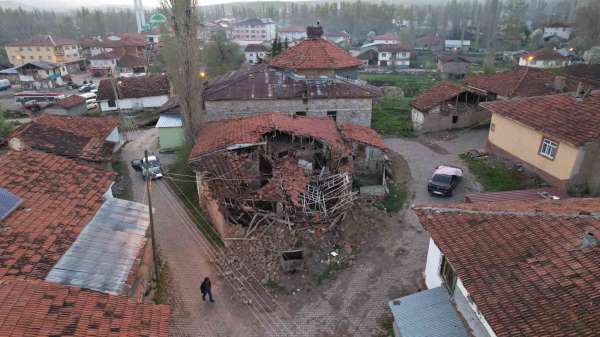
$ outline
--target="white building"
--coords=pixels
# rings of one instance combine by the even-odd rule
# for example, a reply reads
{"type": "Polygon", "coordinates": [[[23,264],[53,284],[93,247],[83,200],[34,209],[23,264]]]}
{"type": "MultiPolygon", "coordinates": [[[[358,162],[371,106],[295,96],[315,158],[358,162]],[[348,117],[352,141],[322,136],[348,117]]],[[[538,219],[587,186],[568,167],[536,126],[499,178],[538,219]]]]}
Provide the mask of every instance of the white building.
{"type": "Polygon", "coordinates": [[[445,40],[445,49],[448,50],[468,50],[471,46],[471,41],[469,40],[445,40]]]}
{"type": "Polygon", "coordinates": [[[410,64],[411,50],[410,46],[403,44],[377,44],[366,48],[362,48],[358,58],[362,60],[365,65],[369,66],[388,67],[409,68],[410,64]]]}
{"type": "Polygon", "coordinates": [[[372,39],[374,44],[396,44],[400,43],[400,40],[398,36],[389,33],[385,33],[387,34],[373,36],[372,39]]]}
{"type": "Polygon", "coordinates": [[[247,63],[251,64],[255,64],[259,63],[267,58],[269,54],[269,50],[265,45],[261,44],[250,44],[245,47],[244,52],[245,58],[247,63]]]}
{"type": "Polygon", "coordinates": [[[426,290],[391,301],[389,305],[393,312],[396,336],[408,337],[429,336],[462,337],[596,335],[600,306],[592,304],[589,299],[597,295],[597,289],[590,287],[588,281],[600,279],[600,269],[587,267],[598,265],[596,252],[600,249],[600,223],[597,219],[600,199],[561,199],[515,200],[502,202],[487,201],[480,203],[456,204],[447,207],[421,206],[414,208],[421,224],[431,235],[424,274],[426,290]],[[556,228],[560,228],[560,235],[554,235],[556,228]]]}
{"type": "Polygon", "coordinates": [[[547,27],[544,27],[544,31],[543,36],[545,39],[554,36],[565,40],[569,40],[574,29],[570,27],[565,25],[551,25],[547,27]]]}
{"type": "Polygon", "coordinates": [[[519,66],[536,68],[545,69],[565,67],[567,65],[568,59],[567,57],[563,56],[558,52],[554,50],[545,48],[532,52],[522,55],[519,59],[519,66]]]}
{"type": "Polygon", "coordinates": [[[143,76],[101,80],[98,89],[98,100],[100,103],[100,107],[103,112],[122,110],[141,110],[149,108],[158,108],[164,105],[168,100],[170,91],[170,87],[168,79],[166,75],[158,75],[154,76],[143,76]],[[115,99],[115,93],[117,93],[117,97],[115,99]]]}
{"type": "Polygon", "coordinates": [[[117,65],[118,56],[114,54],[110,53],[101,53],[96,55],[90,56],[87,58],[89,62],[88,68],[88,72],[93,75],[100,74],[101,76],[105,76],[109,74],[115,73],[117,65]]]}
{"type": "Polygon", "coordinates": [[[243,41],[255,41],[257,42],[270,41],[274,39],[276,35],[276,24],[269,18],[265,18],[261,19],[256,18],[252,19],[247,19],[237,23],[233,26],[232,33],[232,39],[243,41]]]}
{"type": "Polygon", "coordinates": [[[292,41],[304,39],[307,37],[306,28],[297,26],[290,26],[286,27],[283,27],[278,29],[278,37],[283,41],[286,39],[291,42],[292,41]]]}

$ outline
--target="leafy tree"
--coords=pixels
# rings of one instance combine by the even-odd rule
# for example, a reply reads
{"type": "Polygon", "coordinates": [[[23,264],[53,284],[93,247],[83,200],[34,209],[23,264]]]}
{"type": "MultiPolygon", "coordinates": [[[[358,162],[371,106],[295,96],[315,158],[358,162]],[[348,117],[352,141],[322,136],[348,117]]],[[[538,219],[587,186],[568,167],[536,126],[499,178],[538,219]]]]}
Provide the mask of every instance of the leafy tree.
{"type": "Polygon", "coordinates": [[[212,77],[218,76],[239,68],[245,59],[244,55],[239,46],[232,42],[227,40],[223,32],[218,32],[213,37],[212,41],[205,45],[202,55],[208,74],[212,77]]]}
{"type": "Polygon", "coordinates": [[[584,53],[584,58],[587,64],[600,64],[600,46],[598,47],[594,47],[584,53]]]}
{"type": "Polygon", "coordinates": [[[12,131],[13,127],[13,125],[11,124],[5,119],[4,112],[0,106],[0,138],[2,138],[6,136],[12,131]]]}
{"type": "Polygon", "coordinates": [[[543,31],[542,29],[537,29],[529,35],[528,48],[531,50],[536,50],[543,47],[544,46],[543,31]]]}
{"type": "Polygon", "coordinates": [[[483,65],[483,70],[485,74],[492,74],[496,73],[495,62],[495,56],[496,52],[494,48],[488,48],[486,51],[484,58],[483,65]]]}

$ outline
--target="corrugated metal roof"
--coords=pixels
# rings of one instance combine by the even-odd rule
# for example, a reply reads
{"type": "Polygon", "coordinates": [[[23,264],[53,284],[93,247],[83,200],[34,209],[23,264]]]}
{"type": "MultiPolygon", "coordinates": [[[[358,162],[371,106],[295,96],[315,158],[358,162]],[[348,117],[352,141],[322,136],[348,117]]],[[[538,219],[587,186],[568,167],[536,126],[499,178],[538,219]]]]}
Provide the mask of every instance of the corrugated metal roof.
{"type": "Polygon", "coordinates": [[[400,298],[389,302],[389,306],[393,314],[397,326],[402,337],[468,337],[467,331],[455,310],[451,304],[447,290],[441,287],[437,287],[400,298]]]}
{"type": "Polygon", "coordinates": [[[180,115],[168,114],[162,114],[159,119],[156,125],[156,128],[173,128],[182,127],[183,125],[182,119],[180,115]]]}
{"type": "Polygon", "coordinates": [[[0,188],[0,221],[4,220],[9,215],[21,205],[22,199],[12,193],[4,188],[0,188]]]}
{"type": "Polygon", "coordinates": [[[91,221],[86,226],[73,244],[49,273],[45,280],[58,283],[77,286],[115,295],[121,293],[126,282],[130,271],[140,251],[146,243],[146,232],[149,226],[149,219],[147,206],[139,203],[113,198],[109,198],[102,206],[91,221]]]}

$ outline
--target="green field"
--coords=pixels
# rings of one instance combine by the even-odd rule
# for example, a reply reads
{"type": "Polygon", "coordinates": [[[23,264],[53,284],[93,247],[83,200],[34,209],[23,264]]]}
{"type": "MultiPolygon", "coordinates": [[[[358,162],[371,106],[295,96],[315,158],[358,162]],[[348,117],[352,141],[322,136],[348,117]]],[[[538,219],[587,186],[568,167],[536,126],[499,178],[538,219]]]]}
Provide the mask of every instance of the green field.
{"type": "Polygon", "coordinates": [[[526,188],[531,187],[529,182],[527,176],[519,172],[511,170],[507,168],[493,165],[484,160],[473,158],[464,154],[459,157],[467,164],[470,171],[477,177],[477,181],[480,182],[486,192],[506,191],[526,189],[526,188]]]}
{"type": "Polygon", "coordinates": [[[429,88],[439,81],[437,73],[429,72],[431,73],[416,74],[402,73],[380,74],[361,74],[360,79],[366,81],[375,86],[393,86],[400,87],[404,92],[405,96],[410,96],[408,97],[416,96],[424,90],[429,88]]]}
{"type": "Polygon", "coordinates": [[[373,106],[372,128],[379,132],[380,134],[390,136],[410,137],[413,136],[413,131],[411,118],[410,103],[413,99],[412,97],[394,97],[384,96],[373,106]]]}

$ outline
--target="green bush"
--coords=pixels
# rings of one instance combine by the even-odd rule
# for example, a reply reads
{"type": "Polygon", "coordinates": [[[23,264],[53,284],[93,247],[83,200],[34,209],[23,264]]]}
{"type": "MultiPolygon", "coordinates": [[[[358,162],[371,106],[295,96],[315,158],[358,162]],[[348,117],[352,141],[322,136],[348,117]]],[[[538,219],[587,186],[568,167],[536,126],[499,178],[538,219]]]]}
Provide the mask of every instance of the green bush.
{"type": "Polygon", "coordinates": [[[528,177],[521,173],[504,167],[493,165],[484,160],[473,158],[467,155],[463,154],[459,156],[467,165],[470,171],[474,174],[481,185],[483,186],[484,190],[490,192],[516,190],[529,188],[528,177]]]}

